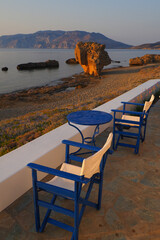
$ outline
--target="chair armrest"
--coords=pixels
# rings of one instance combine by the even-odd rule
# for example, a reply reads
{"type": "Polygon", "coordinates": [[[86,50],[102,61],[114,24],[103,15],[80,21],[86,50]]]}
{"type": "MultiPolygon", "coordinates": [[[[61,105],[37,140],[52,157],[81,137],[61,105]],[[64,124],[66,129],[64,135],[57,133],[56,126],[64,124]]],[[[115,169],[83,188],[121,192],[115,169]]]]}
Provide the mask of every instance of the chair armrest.
{"type": "Polygon", "coordinates": [[[144,104],[140,103],[127,102],[122,101],[121,103],[125,104],[136,105],[140,106],[144,106],[144,104]]]}
{"type": "Polygon", "coordinates": [[[115,114],[117,112],[125,114],[124,113],[135,115],[139,115],[140,116],[144,114],[144,115],[148,115],[144,112],[140,112],[132,111],[121,110],[115,109],[110,110],[113,111],[115,114]]]}
{"type": "Polygon", "coordinates": [[[88,150],[95,151],[96,152],[100,150],[101,148],[93,146],[92,146],[85,144],[80,143],[68,140],[63,140],[62,143],[68,145],[70,145],[76,147],[83,148],[88,150]]]}
{"type": "Polygon", "coordinates": [[[90,181],[90,179],[86,178],[83,177],[85,176],[80,176],[66,172],[58,170],[59,169],[55,169],[41,165],[33,163],[30,163],[26,166],[30,167],[33,170],[39,171],[49,174],[60,177],[68,179],[79,182],[84,183],[86,183],[90,181]]]}

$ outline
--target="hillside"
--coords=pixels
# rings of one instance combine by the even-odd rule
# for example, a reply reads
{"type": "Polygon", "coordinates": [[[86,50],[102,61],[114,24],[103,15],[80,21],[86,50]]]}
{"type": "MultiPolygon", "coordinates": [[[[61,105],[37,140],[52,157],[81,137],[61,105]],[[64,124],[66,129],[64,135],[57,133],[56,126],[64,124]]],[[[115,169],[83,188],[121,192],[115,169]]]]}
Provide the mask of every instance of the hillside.
{"type": "Polygon", "coordinates": [[[129,48],[133,46],[125,44],[124,43],[113,40],[99,33],[91,33],[83,31],[38,31],[38,32],[31,34],[23,34],[9,35],[1,36],[0,39],[0,48],[71,48],[75,48],[77,42],[82,41],[87,42],[91,41],[92,42],[97,42],[103,44],[105,44],[107,49],[114,48],[129,48]]]}
{"type": "Polygon", "coordinates": [[[160,49],[160,40],[159,42],[153,43],[149,43],[136,46],[130,48],[135,49],[160,49]]]}

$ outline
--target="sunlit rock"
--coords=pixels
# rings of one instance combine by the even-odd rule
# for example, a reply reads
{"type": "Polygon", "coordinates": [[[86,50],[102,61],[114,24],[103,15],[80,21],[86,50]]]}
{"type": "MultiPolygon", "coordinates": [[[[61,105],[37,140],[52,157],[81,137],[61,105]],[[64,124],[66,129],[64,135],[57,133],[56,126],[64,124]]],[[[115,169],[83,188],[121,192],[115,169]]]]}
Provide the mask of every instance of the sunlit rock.
{"type": "Polygon", "coordinates": [[[133,58],[129,60],[129,64],[132,66],[133,65],[141,65],[155,63],[160,63],[160,55],[152,54],[147,54],[141,57],[139,57],[133,58]]]}
{"type": "Polygon", "coordinates": [[[90,74],[90,75],[99,76],[104,66],[106,66],[110,64],[111,62],[111,60],[108,54],[105,50],[105,45],[100,44],[93,42],[88,42],[82,43],[84,42],[78,42],[75,49],[75,53],[76,61],[78,61],[84,70],[84,72],[90,74]]]}

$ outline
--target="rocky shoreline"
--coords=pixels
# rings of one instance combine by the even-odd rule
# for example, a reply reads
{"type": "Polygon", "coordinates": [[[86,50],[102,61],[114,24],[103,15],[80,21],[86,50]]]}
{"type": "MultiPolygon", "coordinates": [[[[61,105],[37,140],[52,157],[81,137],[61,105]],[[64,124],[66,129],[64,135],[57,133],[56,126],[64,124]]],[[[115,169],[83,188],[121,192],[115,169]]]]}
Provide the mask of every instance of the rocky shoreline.
{"type": "Polygon", "coordinates": [[[1,128],[0,140],[1,144],[0,149],[0,156],[20,146],[42,135],[67,122],[67,115],[73,111],[93,109],[102,104],[128,91],[150,79],[160,78],[160,65],[154,65],[148,65],[144,66],[109,69],[103,70],[101,77],[90,77],[84,74],[77,74],[70,78],[64,78],[59,86],[48,86],[21,91],[8,94],[4,94],[0,96],[0,130],[1,128]]]}
{"type": "Polygon", "coordinates": [[[59,84],[55,86],[47,86],[31,88],[26,90],[13,92],[14,93],[2,94],[0,96],[0,120],[19,116],[25,114],[27,110],[27,112],[31,112],[48,108],[57,108],[60,106],[67,106],[67,104],[82,104],[86,105],[90,102],[95,102],[95,104],[113,98],[122,93],[129,90],[134,87],[150,79],[160,77],[160,64],[151,64],[151,65],[132,67],[126,67],[107,69],[103,70],[101,77],[95,77],[82,73],[73,75],[72,77],[63,78],[59,84]]]}
{"type": "MultiPolygon", "coordinates": [[[[76,74],[70,77],[65,78],[61,79],[59,84],[53,86],[49,85],[47,85],[39,87],[34,87],[22,90],[14,91],[10,93],[8,93],[0,94],[0,98],[1,100],[4,99],[15,99],[15,101],[18,97],[21,98],[22,96],[27,97],[35,95],[46,94],[52,94],[60,92],[68,91],[70,90],[83,88],[87,86],[93,79],[99,79],[102,77],[98,77],[90,76],[89,75],[84,73],[79,73],[81,74],[76,74]]],[[[0,105],[1,107],[1,102],[0,105]]]]}

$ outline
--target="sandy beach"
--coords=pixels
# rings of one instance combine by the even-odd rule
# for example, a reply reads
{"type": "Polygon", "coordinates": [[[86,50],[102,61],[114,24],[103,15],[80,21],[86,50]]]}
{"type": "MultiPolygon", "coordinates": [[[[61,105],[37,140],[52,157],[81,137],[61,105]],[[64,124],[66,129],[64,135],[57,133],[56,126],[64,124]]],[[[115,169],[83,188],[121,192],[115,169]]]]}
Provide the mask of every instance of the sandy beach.
{"type": "Polygon", "coordinates": [[[62,84],[55,86],[48,86],[21,91],[9,94],[0,95],[0,144],[0,156],[46,133],[59,126],[67,121],[66,116],[72,111],[92,109],[116,97],[148,80],[153,79],[160,78],[160,64],[144,65],[146,66],[116,68],[103,70],[101,77],[94,77],[86,75],[83,73],[68,78],[62,79],[62,84]]]}

